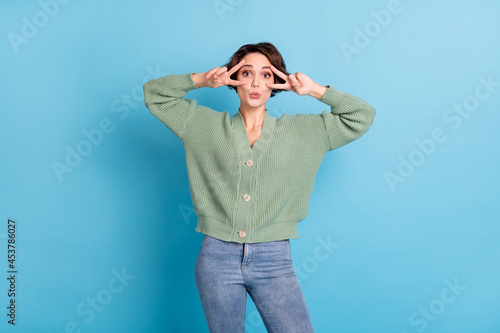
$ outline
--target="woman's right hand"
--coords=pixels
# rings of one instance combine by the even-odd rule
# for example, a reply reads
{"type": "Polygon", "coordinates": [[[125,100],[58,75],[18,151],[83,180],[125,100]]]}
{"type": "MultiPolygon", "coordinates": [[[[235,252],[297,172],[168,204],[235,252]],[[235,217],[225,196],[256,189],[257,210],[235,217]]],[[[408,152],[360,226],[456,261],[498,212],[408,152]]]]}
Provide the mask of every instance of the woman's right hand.
{"type": "Polygon", "coordinates": [[[239,70],[244,64],[246,60],[241,60],[239,63],[228,71],[227,72],[227,67],[216,67],[207,72],[192,75],[193,81],[197,87],[206,87],[217,88],[221,86],[227,85],[238,86],[243,85],[247,83],[246,81],[240,81],[231,79],[230,76],[239,70]]]}

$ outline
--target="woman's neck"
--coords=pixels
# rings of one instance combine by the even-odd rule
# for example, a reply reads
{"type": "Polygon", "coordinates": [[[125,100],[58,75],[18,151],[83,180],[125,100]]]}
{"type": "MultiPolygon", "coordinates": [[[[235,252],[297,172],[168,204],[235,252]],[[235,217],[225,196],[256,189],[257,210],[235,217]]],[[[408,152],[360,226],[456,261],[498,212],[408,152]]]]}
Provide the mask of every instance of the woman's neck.
{"type": "Polygon", "coordinates": [[[266,112],[265,106],[258,107],[256,108],[240,106],[239,111],[243,119],[247,130],[252,130],[262,128],[266,112]]]}

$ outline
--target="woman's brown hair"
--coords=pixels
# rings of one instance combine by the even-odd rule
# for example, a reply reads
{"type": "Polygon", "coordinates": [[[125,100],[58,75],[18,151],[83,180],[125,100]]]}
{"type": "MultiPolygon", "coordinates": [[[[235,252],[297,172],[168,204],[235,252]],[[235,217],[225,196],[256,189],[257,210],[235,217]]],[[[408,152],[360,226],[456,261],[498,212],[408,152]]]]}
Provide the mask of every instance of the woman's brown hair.
{"type": "MultiPolygon", "coordinates": [[[[274,45],[268,42],[262,42],[257,44],[248,44],[244,45],[237,50],[232,56],[229,61],[226,65],[228,71],[233,67],[237,65],[247,54],[252,53],[260,53],[267,57],[269,61],[273,66],[286,75],[290,75],[286,70],[286,65],[284,60],[281,54],[274,45]]],[[[274,79],[274,83],[284,83],[286,82],[274,73],[273,72],[274,79]]],[[[276,93],[278,93],[285,90],[281,89],[273,89],[270,97],[274,97],[276,93]]],[[[231,75],[231,79],[236,80],[238,71],[231,75]]],[[[235,86],[228,85],[229,88],[236,90],[235,86]]]]}

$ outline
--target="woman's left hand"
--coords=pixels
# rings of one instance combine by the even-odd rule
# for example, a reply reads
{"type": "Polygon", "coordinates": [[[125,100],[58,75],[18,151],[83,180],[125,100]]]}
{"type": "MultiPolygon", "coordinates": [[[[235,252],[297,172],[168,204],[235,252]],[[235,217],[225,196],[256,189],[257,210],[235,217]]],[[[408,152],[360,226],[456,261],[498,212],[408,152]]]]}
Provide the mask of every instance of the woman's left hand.
{"type": "Polygon", "coordinates": [[[290,90],[294,92],[299,95],[310,95],[318,98],[322,96],[326,90],[326,88],[318,84],[306,75],[300,72],[296,72],[295,74],[286,75],[271,65],[271,70],[278,76],[285,81],[285,83],[279,84],[274,84],[267,83],[266,86],[272,89],[279,89],[290,90]]]}

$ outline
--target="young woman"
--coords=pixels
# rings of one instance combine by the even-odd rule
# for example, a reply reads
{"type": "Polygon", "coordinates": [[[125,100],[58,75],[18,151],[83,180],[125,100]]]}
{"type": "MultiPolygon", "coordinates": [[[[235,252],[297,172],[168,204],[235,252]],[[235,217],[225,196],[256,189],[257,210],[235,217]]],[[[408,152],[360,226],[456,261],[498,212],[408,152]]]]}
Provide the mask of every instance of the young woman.
{"type": "Polygon", "coordinates": [[[184,143],[191,195],[198,222],[195,230],[204,234],[195,268],[195,280],[210,332],[244,333],[245,329],[245,311],[247,292],[251,296],[269,332],[313,332],[313,325],[292,263],[289,239],[298,237],[296,225],[306,217],[317,171],[325,154],[358,138],[368,130],[375,116],[375,109],[360,98],[328,86],[322,86],[303,73],[288,74],[281,54],[270,42],[243,45],[224,67],[215,67],[207,72],[171,75],[146,82],[144,88],[146,107],[184,143]],[[330,107],[330,112],[291,115],[285,114],[277,119],[266,111],[266,102],[277,93],[287,90],[302,95],[309,95],[330,107]],[[232,117],[229,112],[219,112],[197,104],[196,100],[183,98],[189,91],[203,87],[217,88],[223,86],[236,90],[240,100],[239,108],[232,117]]]}

